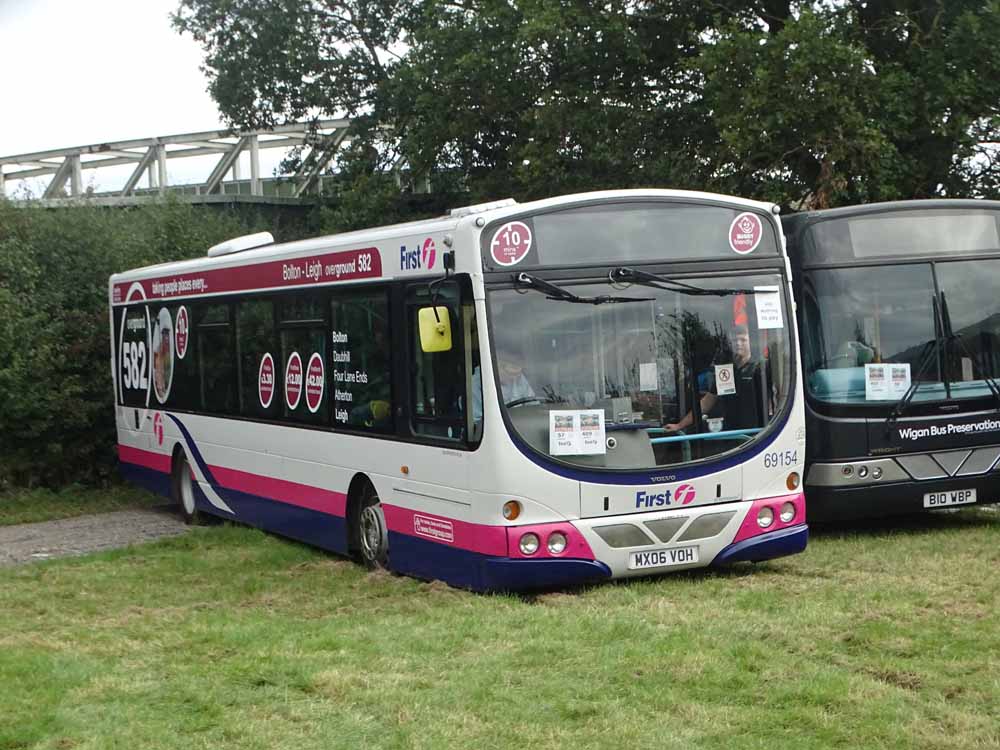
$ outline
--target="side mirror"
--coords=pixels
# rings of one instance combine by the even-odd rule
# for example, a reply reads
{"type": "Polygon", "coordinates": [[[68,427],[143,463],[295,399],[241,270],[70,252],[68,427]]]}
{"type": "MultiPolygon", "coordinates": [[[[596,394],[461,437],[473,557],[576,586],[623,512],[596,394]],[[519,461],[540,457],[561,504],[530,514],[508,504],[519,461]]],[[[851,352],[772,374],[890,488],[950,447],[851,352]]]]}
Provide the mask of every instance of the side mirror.
{"type": "Polygon", "coordinates": [[[423,352],[428,353],[444,352],[452,350],[452,339],[449,312],[447,307],[442,306],[420,308],[418,312],[418,320],[421,348],[423,352]]]}

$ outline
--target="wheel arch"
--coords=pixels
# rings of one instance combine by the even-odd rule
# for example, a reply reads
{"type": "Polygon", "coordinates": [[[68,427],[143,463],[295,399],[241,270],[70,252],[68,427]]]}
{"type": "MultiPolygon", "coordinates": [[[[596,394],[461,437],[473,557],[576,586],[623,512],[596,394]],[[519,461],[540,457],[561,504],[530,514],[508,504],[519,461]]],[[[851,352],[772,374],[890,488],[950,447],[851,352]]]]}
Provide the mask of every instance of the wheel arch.
{"type": "Polygon", "coordinates": [[[345,513],[347,544],[348,554],[355,554],[359,552],[360,543],[355,534],[363,497],[366,490],[370,488],[372,491],[376,491],[373,481],[366,473],[358,472],[352,478],[348,489],[345,513]]]}

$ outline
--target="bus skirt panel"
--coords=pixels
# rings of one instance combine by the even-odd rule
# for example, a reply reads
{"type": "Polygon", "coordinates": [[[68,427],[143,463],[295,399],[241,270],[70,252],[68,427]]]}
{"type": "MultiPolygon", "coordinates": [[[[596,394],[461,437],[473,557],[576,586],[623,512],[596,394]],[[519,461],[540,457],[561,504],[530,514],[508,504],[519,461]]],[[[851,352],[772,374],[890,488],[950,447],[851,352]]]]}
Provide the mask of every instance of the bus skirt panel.
{"type": "Polygon", "coordinates": [[[534,560],[493,557],[469,550],[453,547],[400,532],[389,531],[390,567],[397,572],[423,579],[440,579],[452,585],[479,591],[511,591],[574,585],[611,578],[611,571],[605,564],[592,560],[546,558],[534,560]]]}

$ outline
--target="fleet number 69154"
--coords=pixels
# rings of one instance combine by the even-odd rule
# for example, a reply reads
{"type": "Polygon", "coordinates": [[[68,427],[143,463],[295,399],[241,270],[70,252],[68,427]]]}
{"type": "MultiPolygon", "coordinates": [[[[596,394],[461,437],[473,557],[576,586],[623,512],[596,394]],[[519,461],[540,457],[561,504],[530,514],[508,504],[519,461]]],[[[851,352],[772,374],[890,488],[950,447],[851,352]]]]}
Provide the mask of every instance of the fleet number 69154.
{"type": "Polygon", "coordinates": [[[763,460],[765,468],[777,468],[787,466],[792,466],[798,463],[797,450],[791,448],[790,450],[765,453],[763,460]]]}

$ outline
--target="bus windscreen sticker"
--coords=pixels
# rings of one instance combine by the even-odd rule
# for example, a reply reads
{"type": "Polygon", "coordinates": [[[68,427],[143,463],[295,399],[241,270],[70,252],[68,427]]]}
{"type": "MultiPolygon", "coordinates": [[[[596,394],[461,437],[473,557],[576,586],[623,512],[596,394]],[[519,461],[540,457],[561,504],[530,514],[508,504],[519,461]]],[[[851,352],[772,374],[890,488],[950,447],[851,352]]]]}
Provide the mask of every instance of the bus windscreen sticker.
{"type": "Polygon", "coordinates": [[[532,239],[531,229],[524,223],[519,221],[512,221],[502,226],[495,232],[491,241],[491,256],[496,263],[502,266],[512,266],[522,261],[531,249],[532,239]]]}
{"type": "Polygon", "coordinates": [[[185,306],[181,306],[177,311],[176,315],[175,330],[175,352],[178,359],[183,360],[186,355],[190,325],[190,321],[189,314],[185,306]]]}
{"type": "Polygon", "coordinates": [[[549,435],[551,455],[594,455],[606,453],[604,410],[551,410],[549,435]]]}
{"type": "Polygon", "coordinates": [[[293,352],[289,357],[286,365],[285,378],[285,394],[286,404],[289,410],[295,410],[299,403],[302,391],[303,370],[301,357],[297,352],[293,352]]]}
{"type": "Polygon", "coordinates": [[[729,241],[731,249],[738,254],[748,254],[754,251],[760,242],[763,232],[760,218],[756,214],[745,212],[738,215],[730,225],[729,234],[729,241]]]}
{"type": "Polygon", "coordinates": [[[308,408],[311,413],[315,413],[319,410],[323,397],[325,381],[324,365],[322,356],[318,353],[313,353],[309,361],[306,374],[306,403],[308,408]]]}
{"type": "Polygon", "coordinates": [[[874,364],[865,364],[865,378],[866,400],[889,400],[888,365],[881,363],[874,364]]]}
{"type": "Polygon", "coordinates": [[[152,355],[153,387],[158,402],[162,404],[167,401],[171,388],[174,365],[173,358],[173,348],[174,334],[172,318],[168,309],[164,307],[160,309],[154,322],[152,341],[152,355]]]}
{"type": "Polygon", "coordinates": [[[759,329],[783,329],[783,321],[779,288],[775,286],[754,286],[754,300],[757,317],[757,325],[759,329]]]}
{"type": "Polygon", "coordinates": [[[270,407],[273,398],[274,390],[274,378],[275,372],[273,359],[270,353],[265,353],[262,358],[259,369],[258,383],[260,404],[262,408],[266,410],[270,407]]]}

